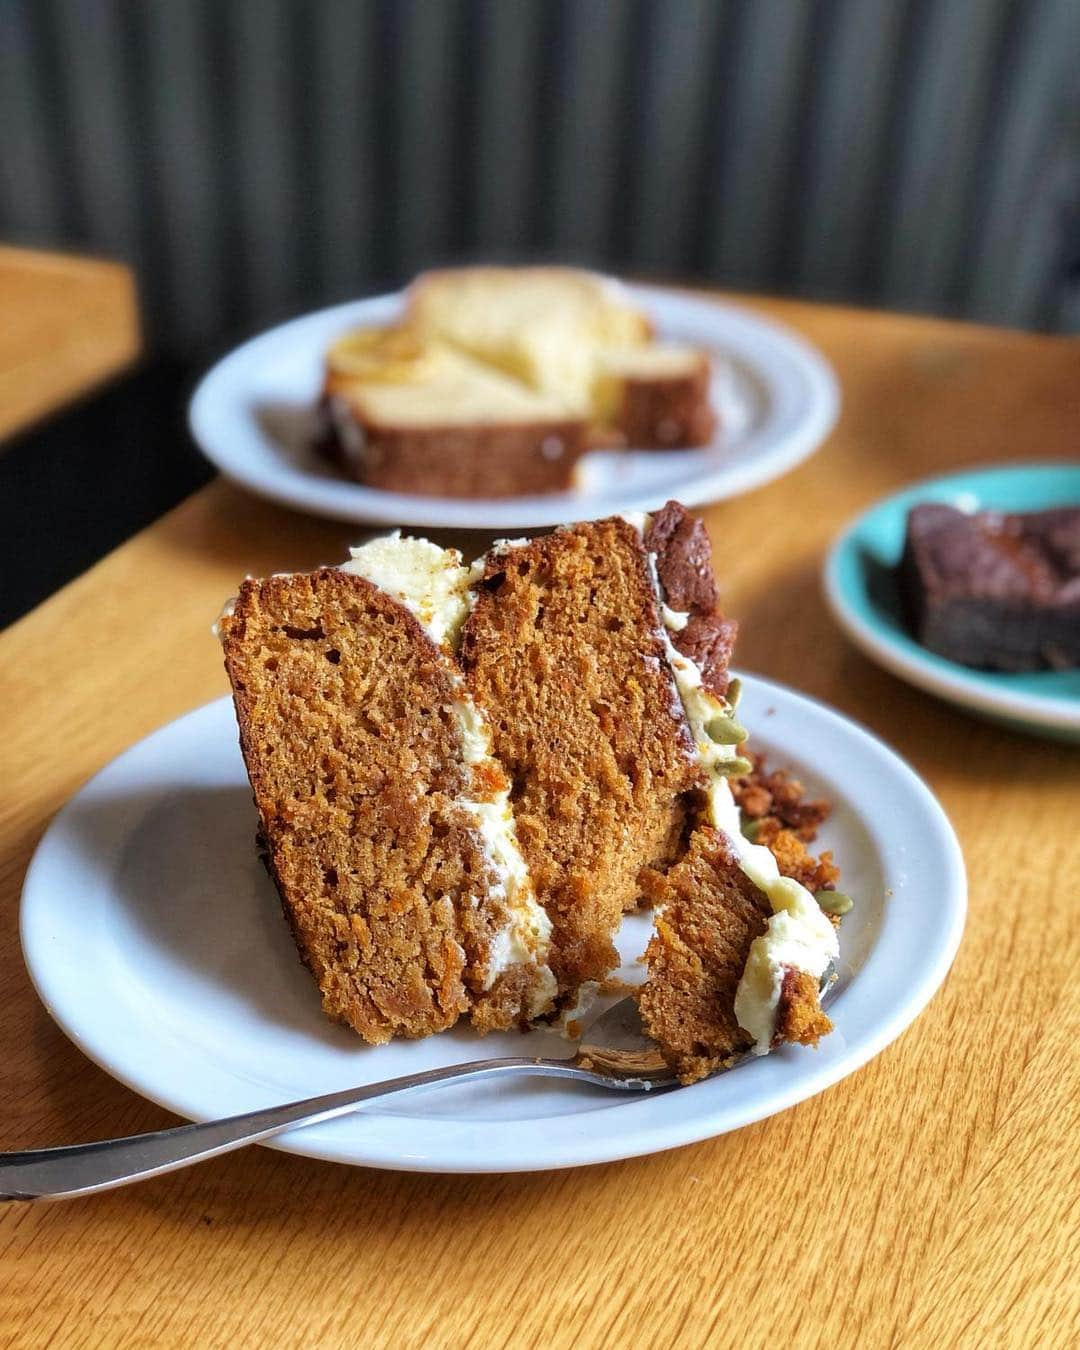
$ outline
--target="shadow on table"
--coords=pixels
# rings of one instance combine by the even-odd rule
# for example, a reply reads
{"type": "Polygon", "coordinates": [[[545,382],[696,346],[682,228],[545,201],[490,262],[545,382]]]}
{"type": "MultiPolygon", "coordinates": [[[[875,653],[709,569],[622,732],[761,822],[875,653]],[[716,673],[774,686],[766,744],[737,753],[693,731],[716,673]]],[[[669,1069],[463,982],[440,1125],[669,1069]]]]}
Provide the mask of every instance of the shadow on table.
{"type": "Polygon", "coordinates": [[[95,394],[0,447],[0,628],[15,620],[210,479],[213,472],[197,452],[186,430],[185,406],[195,371],[188,363],[161,358],[144,365],[95,394]]]}

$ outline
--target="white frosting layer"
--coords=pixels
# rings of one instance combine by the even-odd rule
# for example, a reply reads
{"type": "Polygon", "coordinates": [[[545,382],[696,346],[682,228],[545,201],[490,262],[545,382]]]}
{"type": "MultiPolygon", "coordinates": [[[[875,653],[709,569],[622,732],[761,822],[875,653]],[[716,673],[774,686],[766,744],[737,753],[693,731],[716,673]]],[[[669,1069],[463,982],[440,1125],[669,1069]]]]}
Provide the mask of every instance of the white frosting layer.
{"type": "MultiPolygon", "coordinates": [[[[515,964],[526,963],[537,965],[540,975],[529,1012],[535,1018],[548,1008],[557,991],[556,979],[545,962],[553,929],[548,915],[536,899],[529,872],[518,843],[508,787],[501,788],[490,800],[458,799],[458,804],[472,815],[488,861],[497,879],[491,894],[506,905],[511,921],[493,938],[484,988],[491,988],[498,976],[515,964]]],[[[462,697],[454,709],[460,728],[464,762],[476,767],[492,759],[488,728],[461,680],[462,697]]]]}
{"type": "Polygon", "coordinates": [[[726,833],[745,874],[767,895],[773,912],[764,934],[754,940],[736,993],[734,1009],[738,1024],[754,1038],[754,1053],[761,1055],[769,1052],[776,1025],[777,1011],[785,969],[793,969],[821,979],[830,963],[840,955],[837,931],[812,894],[796,880],[782,875],[772,852],[765,846],[752,844],[741,832],[739,813],[726,778],[712,782],[709,794],[709,822],[726,833]]]}
{"type": "Polygon", "coordinates": [[[648,528],[651,518],[648,514],[642,511],[629,511],[622,513],[622,518],[638,532],[643,538],[648,528]]]}
{"type": "MultiPolygon", "coordinates": [[[[518,841],[507,785],[484,800],[462,795],[456,803],[471,816],[494,879],[490,893],[508,912],[508,921],[492,940],[484,987],[491,988],[499,975],[519,963],[536,965],[539,975],[528,1013],[534,1018],[547,1010],[558,988],[546,961],[552,928],[550,919],[538,901],[518,841]]],[[[404,605],[416,616],[434,642],[452,653],[470,605],[469,581],[476,568],[465,567],[457,550],[444,550],[427,540],[404,538],[397,532],[350,550],[351,559],[341,570],[361,575],[404,605]]],[[[459,673],[454,676],[458,696],[453,705],[465,765],[471,769],[493,762],[488,727],[459,673]]]]}
{"type": "MultiPolygon", "coordinates": [[[[753,941],[735,999],[735,1016],[740,1026],[754,1038],[754,1053],[768,1054],[776,1026],[777,1011],[785,969],[795,969],[819,979],[839,953],[838,933],[811,893],[796,880],[783,876],[770,849],[750,842],[742,832],[739,810],[732,795],[724,766],[738,755],[735,744],[717,744],[708,730],[717,717],[730,723],[732,707],[703,687],[701,671],[697,664],[677,651],[665,630],[663,635],[668,657],[699,761],[707,779],[707,822],[725,833],[744,873],[767,897],[773,912],[765,933],[753,941]]],[[[681,631],[687,617],[667,608],[656,573],[654,556],[650,554],[650,566],[666,630],[681,631]]],[[[637,513],[626,518],[644,535],[649,519],[637,513]]]]}
{"type": "MultiPolygon", "coordinates": [[[[673,610],[664,601],[662,588],[657,574],[655,554],[649,553],[648,558],[649,572],[660,608],[663,625],[661,631],[665,652],[686,717],[699,762],[711,780],[718,775],[719,766],[738,758],[737,744],[720,742],[711,735],[709,730],[717,718],[729,720],[733,711],[726,701],[716,696],[704,686],[702,672],[696,662],[679,651],[672,642],[669,633],[683,630],[689,619],[688,613],[673,610]]],[[[642,514],[640,526],[636,518],[626,517],[643,535],[650,519],[642,514]]]]}
{"type": "Polygon", "coordinates": [[[595,980],[586,980],[579,987],[574,995],[572,1003],[561,1012],[557,1020],[553,1024],[553,1029],[566,1039],[575,1040],[581,1037],[581,1024],[598,1000],[600,993],[600,982],[595,980]]]}
{"type": "Polygon", "coordinates": [[[402,604],[414,614],[437,645],[453,647],[468,611],[469,569],[463,565],[460,553],[453,549],[443,549],[426,539],[404,538],[397,531],[356,548],[350,548],[350,561],[342,564],[340,570],[363,576],[402,604]]]}
{"type": "Polygon", "coordinates": [[[211,627],[211,632],[214,638],[220,641],[222,640],[221,621],[234,615],[238,597],[233,595],[223,605],[218,619],[211,627]]]}
{"type": "Polygon", "coordinates": [[[728,764],[738,757],[738,745],[733,743],[723,743],[713,738],[709,730],[718,717],[730,722],[732,710],[728,704],[704,687],[702,673],[698,664],[675,649],[666,631],[663,634],[668,662],[672,670],[677,690],[687,718],[699,763],[709,777],[710,789],[714,779],[726,783],[721,766],[728,764]]]}

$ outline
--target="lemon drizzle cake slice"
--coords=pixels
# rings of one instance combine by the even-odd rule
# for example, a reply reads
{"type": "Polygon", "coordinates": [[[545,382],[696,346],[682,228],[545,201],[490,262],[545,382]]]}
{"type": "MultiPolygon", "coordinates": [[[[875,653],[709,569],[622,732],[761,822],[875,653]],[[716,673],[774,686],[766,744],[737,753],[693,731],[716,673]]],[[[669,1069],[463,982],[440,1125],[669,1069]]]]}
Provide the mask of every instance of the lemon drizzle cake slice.
{"type": "Polygon", "coordinates": [[[571,486],[575,465],[586,447],[586,422],[561,402],[422,334],[404,328],[362,330],[344,335],[328,351],[321,406],[320,450],[346,474],[370,486],[395,491],[469,497],[494,497],[564,489],[571,486]]]}
{"type": "Polygon", "coordinates": [[[356,330],[342,335],[327,350],[316,448],[346,475],[373,487],[402,492],[458,496],[496,497],[563,490],[574,485],[576,462],[590,446],[653,448],[692,447],[708,443],[717,423],[710,399],[711,361],[706,351],[683,344],[652,342],[651,325],[617,283],[579,269],[468,267],[424,274],[408,289],[406,311],[397,325],[356,330]]]}

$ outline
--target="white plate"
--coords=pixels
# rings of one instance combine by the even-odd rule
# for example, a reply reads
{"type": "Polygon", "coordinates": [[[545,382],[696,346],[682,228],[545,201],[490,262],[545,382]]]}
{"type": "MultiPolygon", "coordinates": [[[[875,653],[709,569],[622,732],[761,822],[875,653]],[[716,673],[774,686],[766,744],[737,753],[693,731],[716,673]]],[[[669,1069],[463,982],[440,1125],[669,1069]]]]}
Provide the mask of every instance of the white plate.
{"type": "Polygon", "coordinates": [[[391,295],[341,305],[290,321],[240,346],[210,369],[195,391],[189,411],[191,432],[204,453],[223,474],[253,492],[306,511],[356,522],[389,521],[400,525],[513,530],[654,507],[673,496],[688,505],[735,496],[779,476],[815,450],[835,423],[839,402],[837,382],[824,357],[795,334],[740,307],[631,285],[630,297],[650,314],[664,339],[686,340],[718,354],[712,395],[726,425],[711,445],[697,450],[594,452],[582,460],[582,483],[576,491],[510,499],[460,499],[393,493],[343,480],[311,450],[312,412],[320,391],[325,349],[348,328],[389,323],[402,313],[402,295],[391,295]]]}
{"type": "MultiPolygon", "coordinates": [[[[322,1016],[313,982],[297,958],[272,887],[254,853],[254,810],[237,745],[231,701],[224,697],[155,732],[104,769],[57,816],[38,848],[22,892],[21,933],[26,964],[49,1013],[88,1056],[133,1089],[193,1121],[220,1117],[441,1065],[503,1054],[567,1054],[570,1047],[551,1032],[478,1037],[464,1027],[421,1041],[370,1048],[322,1016]]],[[[953,831],[928,789],[893,753],[851,721],[781,686],[751,678],[741,705],[759,746],[836,803],[821,843],[834,849],[857,905],[842,926],[840,979],[828,1008],[837,1026],[816,1051],[790,1046],[687,1089],[637,1098],[547,1079],[449,1088],[282,1135],[271,1146],[334,1161],[414,1171],[479,1172],[557,1168],[629,1157],[699,1140],[762,1119],[818,1092],[861,1066],[909,1025],[942,982],[959,944],[965,909],[965,871],[953,831]]],[[[620,935],[627,977],[639,979],[649,920],[632,915],[620,935]]]]}

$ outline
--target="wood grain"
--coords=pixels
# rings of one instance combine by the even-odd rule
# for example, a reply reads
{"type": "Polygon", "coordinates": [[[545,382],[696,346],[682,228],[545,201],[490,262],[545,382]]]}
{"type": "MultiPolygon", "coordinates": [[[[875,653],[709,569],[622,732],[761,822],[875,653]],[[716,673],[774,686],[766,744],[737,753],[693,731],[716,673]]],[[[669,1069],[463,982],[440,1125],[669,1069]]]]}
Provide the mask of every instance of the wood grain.
{"type": "MultiPolygon", "coordinates": [[[[846,395],[841,423],[821,453],[782,481],[706,511],[728,608],[744,620],[739,663],[829,701],[891,742],[932,785],[956,826],[969,866],[971,911],[965,942],[946,985],[909,1032],[853,1077],[779,1117],[699,1145],[621,1164],[533,1176],[450,1178],[353,1170],[256,1149],[108,1196],[52,1207],[9,1207],[0,1217],[0,1318],[11,1345],[368,1346],[1064,1346],[1077,1343],[1077,1021],[1080,756],[975,720],[902,684],[864,660],[837,634],[820,599],[819,570],[827,542],[854,512],[906,479],[974,462],[1077,455],[1080,348],[1070,342],[905,318],[772,302],[759,307],[804,331],[836,364],[846,395]]],[[[226,690],[208,626],[240,576],[336,560],[357,530],[298,517],[215,482],[0,636],[4,773],[0,775],[1,1147],[58,1143],[166,1125],[171,1118],[94,1068],[53,1026],[31,990],[17,950],[17,895],[28,859],[50,816],[91,773],[152,728],[226,690]]],[[[455,537],[471,553],[485,541],[455,537]]]]}
{"type": "Polygon", "coordinates": [[[139,329],[134,282],[130,270],[120,264],[0,246],[0,440],[95,386],[135,360],[139,351],[139,329]]]}

